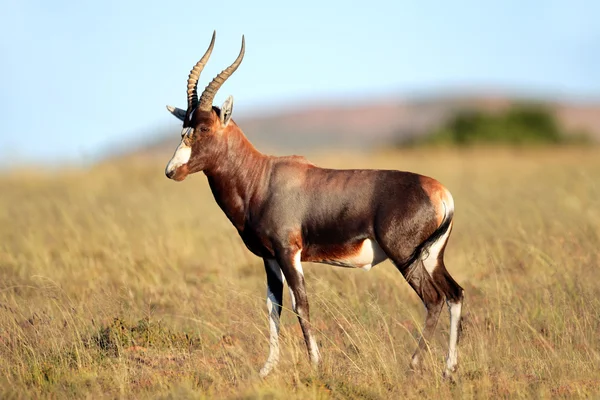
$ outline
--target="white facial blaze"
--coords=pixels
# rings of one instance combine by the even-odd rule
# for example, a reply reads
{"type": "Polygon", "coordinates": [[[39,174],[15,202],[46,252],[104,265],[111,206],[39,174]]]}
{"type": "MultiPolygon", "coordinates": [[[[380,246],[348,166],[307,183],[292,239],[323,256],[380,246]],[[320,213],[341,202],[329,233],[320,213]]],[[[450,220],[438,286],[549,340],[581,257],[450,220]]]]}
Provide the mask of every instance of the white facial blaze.
{"type": "Polygon", "coordinates": [[[189,161],[191,154],[191,147],[187,146],[182,138],[181,144],[177,148],[172,158],[167,165],[165,171],[167,175],[174,171],[179,167],[185,164],[189,161]]]}

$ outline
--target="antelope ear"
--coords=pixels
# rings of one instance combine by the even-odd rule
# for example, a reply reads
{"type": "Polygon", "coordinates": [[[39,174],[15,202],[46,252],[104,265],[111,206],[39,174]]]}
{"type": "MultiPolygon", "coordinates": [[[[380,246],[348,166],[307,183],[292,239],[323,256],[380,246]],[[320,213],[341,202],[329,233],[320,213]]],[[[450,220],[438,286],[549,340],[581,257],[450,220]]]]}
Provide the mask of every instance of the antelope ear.
{"type": "Polygon", "coordinates": [[[220,113],[220,118],[222,126],[227,126],[227,125],[231,119],[233,107],[233,97],[229,96],[222,105],[220,113]]]}
{"type": "Polygon", "coordinates": [[[167,110],[171,113],[176,117],[182,121],[186,120],[185,119],[186,111],[169,105],[167,105],[167,110]]]}

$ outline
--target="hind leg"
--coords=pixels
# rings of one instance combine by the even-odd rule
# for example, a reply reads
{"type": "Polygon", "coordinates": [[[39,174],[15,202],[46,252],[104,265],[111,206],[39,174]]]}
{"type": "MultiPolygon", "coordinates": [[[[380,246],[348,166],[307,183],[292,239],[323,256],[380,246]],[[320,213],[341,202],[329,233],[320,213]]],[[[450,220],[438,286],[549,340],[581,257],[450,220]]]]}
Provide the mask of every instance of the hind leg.
{"type": "Polygon", "coordinates": [[[441,239],[432,246],[427,256],[423,260],[423,264],[425,268],[434,281],[435,285],[445,298],[447,303],[450,315],[450,328],[448,352],[444,374],[445,377],[449,377],[456,369],[458,361],[458,351],[457,349],[463,297],[463,290],[450,275],[445,266],[443,259],[446,244],[450,229],[441,239]]]}
{"type": "Polygon", "coordinates": [[[417,346],[411,359],[411,368],[418,368],[421,363],[421,354],[427,347],[429,341],[435,330],[444,302],[444,296],[436,286],[433,280],[423,266],[422,262],[419,260],[406,269],[398,268],[403,274],[410,285],[420,297],[427,311],[423,330],[417,346]]]}
{"type": "Polygon", "coordinates": [[[423,240],[411,233],[410,235],[401,231],[399,232],[392,227],[386,227],[384,226],[380,233],[378,242],[386,254],[405,278],[409,284],[418,295],[425,306],[427,312],[423,329],[416,349],[411,359],[411,368],[418,368],[421,363],[421,352],[427,348],[427,344],[434,332],[444,303],[444,295],[437,286],[432,277],[426,269],[421,259],[415,256],[415,250],[423,240]]]}
{"type": "Polygon", "coordinates": [[[458,362],[458,352],[457,348],[459,337],[460,324],[463,298],[464,294],[463,290],[454,280],[447,271],[442,259],[440,260],[436,268],[433,272],[433,277],[436,284],[444,293],[450,316],[450,327],[448,353],[446,361],[446,367],[444,373],[444,377],[449,377],[456,369],[458,362]]]}

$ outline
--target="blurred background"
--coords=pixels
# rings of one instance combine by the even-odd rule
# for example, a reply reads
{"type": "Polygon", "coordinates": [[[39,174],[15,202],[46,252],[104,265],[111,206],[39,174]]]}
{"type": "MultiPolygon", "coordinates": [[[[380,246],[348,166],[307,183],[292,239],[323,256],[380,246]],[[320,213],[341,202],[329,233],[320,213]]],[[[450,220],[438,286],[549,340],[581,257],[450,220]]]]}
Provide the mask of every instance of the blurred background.
{"type": "Polygon", "coordinates": [[[6,1],[0,16],[0,163],[3,167],[34,163],[47,165],[87,164],[112,156],[140,152],[168,157],[177,143],[180,123],[166,112],[165,105],[185,106],[186,75],[208,46],[213,29],[217,31],[216,48],[200,79],[201,89],[238,54],[242,34],[246,35],[247,51],[242,65],[216,96],[217,106],[231,93],[236,98],[234,118],[260,150],[282,153],[340,148],[356,150],[424,144],[489,142],[533,143],[596,142],[600,137],[600,26],[597,22],[600,5],[592,1],[504,1],[485,4],[475,1],[434,4],[411,1],[376,1],[351,4],[342,1],[289,3],[276,1],[255,2],[143,1],[122,2],[6,1]]]}
{"type": "Polygon", "coordinates": [[[600,264],[600,53],[600,1],[583,1],[344,1],[66,1],[0,0],[0,398],[244,398],[248,399],[533,398],[600,398],[600,334],[598,268],[600,264]],[[200,79],[200,90],[237,57],[244,33],[247,51],[242,64],[216,95],[215,106],[231,95],[235,96],[234,119],[260,151],[272,154],[304,154],[317,165],[335,168],[374,168],[412,171],[439,179],[452,193],[457,209],[444,264],[465,290],[459,369],[455,386],[441,380],[448,339],[448,317],[444,311],[420,376],[406,373],[423,321],[423,305],[399,272],[387,260],[371,272],[304,263],[312,317],[325,363],[318,375],[310,370],[300,329],[285,293],[281,364],[273,379],[261,380],[257,372],[267,356],[269,344],[263,261],[250,253],[216,203],[203,174],[194,174],[179,185],[164,177],[164,169],[180,139],[181,123],[166,111],[165,104],[185,107],[187,74],[208,47],[213,30],[217,30],[215,50],[200,79]]]}

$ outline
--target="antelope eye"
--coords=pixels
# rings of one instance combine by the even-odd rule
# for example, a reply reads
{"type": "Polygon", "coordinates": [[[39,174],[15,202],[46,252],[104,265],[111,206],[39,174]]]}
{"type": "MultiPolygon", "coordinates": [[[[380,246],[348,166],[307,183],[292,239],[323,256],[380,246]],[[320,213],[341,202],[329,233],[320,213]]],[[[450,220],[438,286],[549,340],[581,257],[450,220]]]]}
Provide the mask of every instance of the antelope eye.
{"type": "Polygon", "coordinates": [[[204,126],[203,125],[200,129],[200,130],[202,133],[206,133],[209,132],[210,129],[208,127],[204,126]]]}

